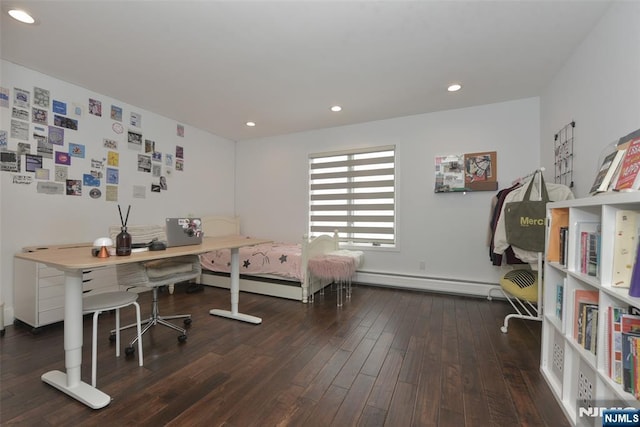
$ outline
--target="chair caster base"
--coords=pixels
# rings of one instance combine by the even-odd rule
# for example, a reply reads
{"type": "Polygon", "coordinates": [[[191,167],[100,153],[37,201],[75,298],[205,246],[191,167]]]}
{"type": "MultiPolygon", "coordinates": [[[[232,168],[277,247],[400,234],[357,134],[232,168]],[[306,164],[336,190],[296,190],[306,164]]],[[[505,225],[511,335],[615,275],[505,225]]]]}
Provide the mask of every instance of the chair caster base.
{"type": "Polygon", "coordinates": [[[183,334],[183,335],[178,336],[178,341],[181,343],[183,343],[187,341],[187,335],[183,334]]]}
{"type": "Polygon", "coordinates": [[[125,354],[126,356],[130,356],[134,354],[135,354],[135,347],[131,346],[129,346],[125,348],[125,354]]]}
{"type": "Polygon", "coordinates": [[[192,322],[192,319],[190,318],[185,318],[183,322],[185,326],[190,326],[192,322]]]}
{"type": "Polygon", "coordinates": [[[114,342],[116,341],[116,335],[114,334],[110,334],[109,339],[109,341],[113,343],[114,342]]]}

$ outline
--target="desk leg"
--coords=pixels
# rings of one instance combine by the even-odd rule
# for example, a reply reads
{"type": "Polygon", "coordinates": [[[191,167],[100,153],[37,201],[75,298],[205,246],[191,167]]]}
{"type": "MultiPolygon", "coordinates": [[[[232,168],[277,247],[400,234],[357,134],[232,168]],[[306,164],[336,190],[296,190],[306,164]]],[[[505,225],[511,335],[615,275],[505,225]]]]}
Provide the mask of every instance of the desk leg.
{"type": "Polygon", "coordinates": [[[231,282],[230,287],[231,307],[230,311],[218,309],[214,309],[210,310],[210,314],[256,324],[260,324],[263,320],[261,318],[241,313],[238,312],[239,292],[239,248],[231,248],[231,269],[230,276],[231,282]]]}
{"type": "Polygon", "coordinates": [[[41,380],[45,382],[94,409],[98,409],[107,406],[111,400],[110,396],[86,383],[81,381],[82,346],[83,342],[82,295],[82,271],[66,271],[65,276],[65,298],[64,331],[65,366],[67,373],[55,370],[42,375],[41,380]]]}

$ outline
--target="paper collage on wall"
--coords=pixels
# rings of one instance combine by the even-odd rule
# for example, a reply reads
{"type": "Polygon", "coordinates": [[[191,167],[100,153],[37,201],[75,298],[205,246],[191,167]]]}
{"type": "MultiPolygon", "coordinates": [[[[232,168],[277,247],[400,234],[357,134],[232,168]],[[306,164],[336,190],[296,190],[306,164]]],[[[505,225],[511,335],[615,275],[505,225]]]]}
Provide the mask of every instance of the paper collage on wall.
{"type": "MultiPolygon", "coordinates": [[[[13,173],[11,182],[17,184],[30,184],[36,180],[36,193],[51,195],[87,196],[93,199],[102,199],[109,201],[117,201],[122,172],[133,175],[133,181],[139,180],[138,173],[149,174],[143,181],[151,180],[150,184],[142,185],[137,181],[131,191],[134,198],[146,198],[146,187],[156,194],[169,189],[168,180],[173,170],[184,171],[184,147],[176,145],[167,152],[160,151],[156,141],[143,138],[142,113],[129,111],[129,130],[123,126],[123,108],[115,105],[110,106],[108,117],[102,114],[103,105],[101,100],[88,97],[85,104],[77,102],[69,103],[60,99],[53,99],[49,90],[34,86],[32,91],[16,87],[12,89],[0,87],[0,108],[11,109],[10,129],[0,129],[0,171],[13,173]],[[89,113],[87,120],[111,120],[113,134],[102,136],[102,144],[89,141],[76,142],[76,133],[81,126],[82,115],[85,107],[89,113]],[[138,151],[135,170],[121,171],[120,166],[121,154],[129,158],[133,153],[120,152],[118,147],[126,142],[128,150],[138,151]],[[82,192],[83,185],[89,191],[82,192]],[[126,134],[126,141],[121,140],[126,134]]],[[[177,124],[177,136],[184,137],[184,125],[177,124]]]]}
{"type": "Polygon", "coordinates": [[[462,154],[447,155],[435,157],[435,193],[454,192],[479,191],[494,191],[498,189],[497,174],[497,152],[481,152],[462,154]]]}

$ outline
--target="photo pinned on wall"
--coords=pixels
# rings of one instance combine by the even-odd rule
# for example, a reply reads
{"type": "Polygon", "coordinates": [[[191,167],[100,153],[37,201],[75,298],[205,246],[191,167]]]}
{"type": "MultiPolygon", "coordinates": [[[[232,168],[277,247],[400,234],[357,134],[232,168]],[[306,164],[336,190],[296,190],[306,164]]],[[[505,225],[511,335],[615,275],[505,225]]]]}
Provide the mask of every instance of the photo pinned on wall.
{"type": "Polygon", "coordinates": [[[153,164],[152,167],[152,176],[155,177],[160,177],[162,172],[162,168],[161,165],[155,164],[153,164]]]}
{"type": "Polygon", "coordinates": [[[159,184],[151,183],[151,192],[159,193],[161,192],[161,188],[159,184]]]}
{"type": "Polygon", "coordinates": [[[117,134],[121,134],[124,132],[124,128],[122,124],[118,122],[114,122],[112,125],[112,130],[117,134]]]}
{"type": "Polygon", "coordinates": [[[157,162],[162,162],[162,153],[160,152],[154,151],[152,154],[152,161],[157,162]]]}
{"type": "Polygon", "coordinates": [[[141,172],[147,172],[147,173],[151,172],[151,157],[146,155],[140,154],[139,153],[137,162],[138,164],[138,171],[141,172]]]}
{"type": "Polygon", "coordinates": [[[176,156],[174,156],[178,159],[183,159],[184,157],[184,148],[181,146],[176,146],[176,156]]]}
{"type": "Polygon", "coordinates": [[[69,153],[72,157],[85,158],[85,145],[72,143],[69,143],[69,153]]]}
{"type": "Polygon", "coordinates": [[[104,170],[105,159],[96,159],[92,158],[91,161],[91,169],[100,171],[104,170]]]}
{"type": "Polygon", "coordinates": [[[13,107],[12,110],[12,118],[25,121],[29,121],[29,111],[24,109],[13,107]]]}
{"type": "Polygon", "coordinates": [[[115,185],[119,184],[119,170],[114,168],[107,168],[106,171],[106,183],[109,184],[115,185]]]}
{"type": "Polygon", "coordinates": [[[67,195],[76,196],[81,196],[82,194],[82,180],[69,179],[67,180],[66,181],[66,193],[67,195]]]}
{"type": "Polygon", "coordinates": [[[0,130],[0,150],[6,150],[8,147],[8,138],[7,131],[5,130],[0,130]]]}
{"type": "Polygon", "coordinates": [[[46,125],[48,124],[48,112],[49,111],[34,107],[32,109],[32,122],[34,123],[46,125]]]}
{"type": "Polygon", "coordinates": [[[10,137],[13,138],[23,140],[28,140],[29,130],[29,123],[18,120],[11,119],[11,126],[10,137]]]}
{"type": "Polygon", "coordinates": [[[28,172],[36,172],[37,169],[41,169],[43,165],[43,160],[42,156],[38,155],[29,154],[25,154],[25,171],[28,172]]]}
{"type": "Polygon", "coordinates": [[[114,105],[111,105],[111,110],[110,115],[111,119],[116,121],[121,122],[122,120],[123,111],[122,108],[114,105]]]}
{"type": "Polygon", "coordinates": [[[41,107],[45,109],[49,109],[50,103],[50,91],[39,87],[34,87],[34,94],[33,105],[41,107]]]}
{"type": "Polygon", "coordinates": [[[82,182],[84,186],[91,187],[99,187],[100,185],[100,179],[97,178],[91,174],[83,174],[83,180],[82,182]]]}
{"type": "Polygon", "coordinates": [[[8,108],[9,106],[9,101],[10,93],[8,88],[0,87],[0,107],[8,108]]]}
{"type": "Polygon", "coordinates": [[[145,139],[145,148],[144,152],[147,153],[151,153],[155,151],[155,141],[147,139],[145,139]]]}
{"type": "Polygon", "coordinates": [[[35,170],[35,178],[38,180],[49,180],[50,178],[50,169],[40,168],[35,170]]]}
{"type": "Polygon", "coordinates": [[[24,108],[28,108],[30,105],[30,93],[29,91],[14,87],[14,95],[13,102],[14,106],[24,108]]]}
{"type": "Polygon", "coordinates": [[[118,200],[118,187],[113,185],[107,185],[106,188],[105,200],[108,201],[112,201],[117,202],[118,200]]]}
{"type": "Polygon", "coordinates": [[[104,138],[103,141],[103,147],[112,150],[117,150],[118,148],[118,141],[106,138],[104,138]]]}
{"type": "Polygon", "coordinates": [[[18,163],[18,156],[16,152],[9,150],[4,151],[0,151],[0,171],[9,172],[19,172],[18,163]]]}
{"type": "Polygon", "coordinates": [[[79,104],[75,103],[73,103],[73,114],[77,116],[82,116],[83,114],[83,106],[79,104]]]}
{"type": "Polygon", "coordinates": [[[102,193],[100,189],[98,188],[92,188],[89,192],[89,196],[93,199],[98,199],[101,197],[102,193]]]}
{"type": "Polygon", "coordinates": [[[48,142],[46,137],[44,138],[36,138],[37,144],[37,149],[36,147],[37,154],[42,156],[43,158],[52,159],[53,159],[53,145],[48,142]]]}
{"type": "Polygon", "coordinates": [[[146,198],[146,187],[141,185],[134,185],[133,188],[133,195],[132,193],[133,198],[144,199],[146,198]]]}
{"type": "Polygon", "coordinates": [[[146,199],[147,197],[147,188],[143,185],[134,185],[133,188],[133,198],[136,199],[146,199]]]}
{"type": "Polygon", "coordinates": [[[64,102],[57,100],[53,100],[52,105],[52,112],[58,114],[67,115],[67,104],[64,102]]]}
{"type": "Polygon", "coordinates": [[[59,115],[54,115],[54,125],[59,127],[68,129],[73,130],[78,130],[78,122],[77,120],[66,117],[59,115]]]}
{"type": "Polygon", "coordinates": [[[55,165],[55,171],[54,169],[55,177],[55,181],[65,183],[68,177],[68,168],[64,166],[55,165]]]}
{"type": "Polygon", "coordinates": [[[167,153],[166,155],[165,153],[165,165],[170,167],[173,166],[173,158],[174,160],[173,154],[171,154],[167,153]]]}
{"type": "Polygon", "coordinates": [[[177,124],[177,136],[182,137],[184,137],[184,126],[180,124],[177,124]]]}
{"type": "Polygon", "coordinates": [[[184,171],[184,161],[181,159],[176,159],[175,168],[175,170],[180,171],[184,171]]]}
{"type": "Polygon", "coordinates": [[[132,112],[130,114],[130,124],[133,126],[137,127],[141,127],[142,125],[142,116],[140,113],[132,112]]]}
{"type": "Polygon", "coordinates": [[[60,183],[50,182],[38,182],[36,191],[41,194],[54,195],[64,195],[65,189],[65,185],[60,183]]]}
{"type": "Polygon", "coordinates": [[[108,151],[107,158],[107,165],[117,167],[119,167],[119,153],[114,151],[108,151]]]}
{"type": "Polygon", "coordinates": [[[128,142],[128,148],[132,150],[141,151],[142,151],[142,134],[138,132],[132,130],[128,130],[127,140],[128,142]]]}
{"type": "Polygon", "coordinates": [[[55,162],[56,164],[65,165],[70,165],[71,163],[71,156],[68,154],[70,153],[57,151],[55,153],[55,162]]]}
{"type": "Polygon", "coordinates": [[[48,126],[48,138],[50,143],[54,145],[63,145],[64,143],[64,130],[65,129],[52,126],[48,126]]]}
{"type": "Polygon", "coordinates": [[[96,116],[101,117],[102,115],[102,106],[101,101],[94,99],[90,98],[89,101],[89,113],[96,116]]]}
{"type": "Polygon", "coordinates": [[[168,189],[167,180],[166,176],[160,176],[159,184],[161,189],[162,190],[166,190],[168,189]]]}
{"type": "Polygon", "coordinates": [[[12,178],[12,183],[15,184],[24,184],[28,185],[32,183],[33,182],[33,178],[31,176],[27,175],[13,175],[12,178]]]}

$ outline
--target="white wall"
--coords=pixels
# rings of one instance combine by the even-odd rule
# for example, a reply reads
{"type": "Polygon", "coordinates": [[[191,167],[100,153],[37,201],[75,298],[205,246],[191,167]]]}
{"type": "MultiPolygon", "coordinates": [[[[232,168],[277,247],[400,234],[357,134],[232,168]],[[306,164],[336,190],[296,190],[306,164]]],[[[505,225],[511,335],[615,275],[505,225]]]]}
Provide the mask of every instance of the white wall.
{"type": "Polygon", "coordinates": [[[241,218],[243,232],[280,240],[299,240],[307,230],[308,208],[308,154],[312,153],[368,146],[395,144],[397,148],[397,223],[398,249],[393,251],[377,249],[366,251],[363,270],[387,273],[497,283],[502,271],[491,264],[486,244],[493,191],[447,194],[434,194],[434,156],[446,154],[458,154],[482,151],[497,151],[497,171],[500,188],[511,185],[513,180],[539,167],[539,102],[536,97],[516,101],[373,122],[362,124],[239,142],[237,146],[236,182],[237,190],[237,213],[241,218]],[[420,261],[426,264],[426,270],[420,270],[420,261]]]}
{"type": "MultiPolygon", "coordinates": [[[[543,163],[549,171],[553,171],[553,136],[565,124],[575,120],[574,169],[575,186],[574,193],[578,198],[586,196],[593,182],[605,147],[619,138],[640,127],[640,2],[616,2],[584,41],[574,52],[541,96],[541,150],[543,163]]],[[[544,178],[553,179],[553,173],[549,172],[544,178]]]]}
{"type": "MultiPolygon", "coordinates": [[[[13,255],[24,246],[78,242],[91,242],[97,237],[106,235],[109,225],[119,225],[118,203],[125,209],[131,204],[129,224],[164,224],[164,217],[211,214],[232,215],[234,211],[234,177],[235,143],[185,125],[184,138],[176,135],[177,122],[172,120],[8,62],[2,61],[2,87],[10,89],[12,97],[15,87],[30,91],[33,97],[33,87],[48,89],[52,99],[66,102],[69,109],[74,102],[83,106],[82,116],[77,117],[68,112],[67,116],[78,120],[78,131],[65,130],[65,146],[53,146],[58,150],[68,150],[68,142],[85,145],[86,155],[85,159],[73,158],[69,171],[69,179],[82,179],[82,175],[89,172],[91,158],[105,158],[108,150],[103,147],[103,138],[118,140],[120,181],[118,187],[118,202],[107,202],[104,197],[105,183],[103,178],[100,186],[103,196],[98,199],[89,198],[89,187],[83,187],[82,196],[50,195],[36,193],[37,179],[28,185],[12,183],[15,175],[35,175],[23,169],[19,174],[0,172],[1,205],[0,210],[1,255],[1,295],[6,304],[5,318],[11,321],[13,302],[13,255]],[[137,171],[137,152],[128,148],[126,131],[129,127],[142,132],[143,138],[155,141],[157,152],[175,154],[176,146],[184,147],[184,171],[173,170],[167,179],[167,190],[157,193],[149,191],[151,184],[160,181],[147,173],[137,171]],[[112,130],[113,121],[109,115],[111,103],[123,108],[124,133],[119,135],[112,130]],[[102,117],[90,115],[87,110],[89,97],[102,101],[102,117]],[[139,129],[128,125],[131,111],[142,114],[142,124],[139,129]],[[146,199],[132,198],[134,184],[146,187],[146,199]]],[[[2,116],[1,129],[10,130],[11,104],[9,109],[0,108],[2,116]]],[[[49,169],[53,182],[54,160],[44,159],[44,167],[49,169]]],[[[10,137],[8,150],[15,150],[19,140],[10,137]]],[[[31,153],[36,154],[36,143],[30,134],[31,153]]],[[[53,123],[53,115],[50,111],[49,124],[53,123]]],[[[163,164],[163,175],[168,168],[163,164]]]]}

